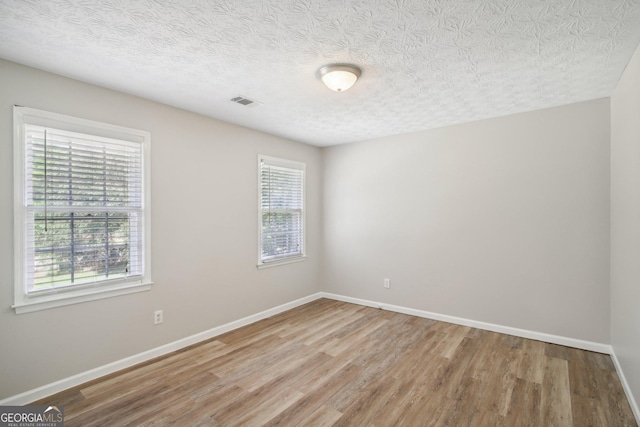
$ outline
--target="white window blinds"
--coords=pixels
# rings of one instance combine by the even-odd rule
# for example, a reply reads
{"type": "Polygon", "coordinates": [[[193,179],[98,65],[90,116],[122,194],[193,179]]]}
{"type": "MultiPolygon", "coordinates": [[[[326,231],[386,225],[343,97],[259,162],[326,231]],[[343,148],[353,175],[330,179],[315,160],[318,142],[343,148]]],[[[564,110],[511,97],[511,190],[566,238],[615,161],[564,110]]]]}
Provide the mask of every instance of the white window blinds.
{"type": "Polygon", "coordinates": [[[304,197],[305,164],[301,163],[268,157],[261,155],[259,161],[260,219],[260,258],[259,263],[267,263],[305,256],[304,246],[305,228],[304,197]]]}
{"type": "Polygon", "coordinates": [[[25,280],[27,293],[62,287],[141,275],[143,267],[143,214],[143,177],[142,144],[28,124],[25,128],[25,199],[26,203],[25,280]]]}
{"type": "Polygon", "coordinates": [[[150,267],[150,171],[149,166],[150,132],[14,105],[14,302],[13,307],[18,314],[137,292],[150,290],[152,285],[150,267]]]}

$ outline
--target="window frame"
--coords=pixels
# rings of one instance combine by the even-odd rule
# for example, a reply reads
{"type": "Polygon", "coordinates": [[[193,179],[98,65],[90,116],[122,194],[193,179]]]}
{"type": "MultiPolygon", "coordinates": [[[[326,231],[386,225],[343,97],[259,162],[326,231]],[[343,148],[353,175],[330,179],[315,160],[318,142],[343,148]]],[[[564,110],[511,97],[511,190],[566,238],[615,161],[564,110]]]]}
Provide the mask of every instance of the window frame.
{"type": "Polygon", "coordinates": [[[19,314],[128,294],[150,290],[153,283],[151,279],[150,184],[150,133],[148,132],[21,106],[13,106],[14,142],[14,303],[11,307],[19,314]],[[43,126],[71,132],[82,133],[98,137],[123,140],[142,144],[142,173],[142,198],[142,275],[134,277],[106,280],[74,286],[63,286],[49,290],[28,293],[25,280],[27,231],[26,226],[26,215],[28,208],[26,202],[26,139],[25,128],[29,125],[43,126]]]}
{"type": "Polygon", "coordinates": [[[307,260],[306,245],[306,231],[307,227],[306,212],[306,164],[303,162],[274,157],[259,154],[257,164],[257,175],[258,195],[257,199],[258,227],[258,243],[257,266],[258,269],[266,268],[303,261],[307,260]],[[302,184],[302,247],[301,254],[290,255],[277,258],[265,259],[262,258],[262,242],[263,238],[262,231],[262,219],[263,215],[262,204],[262,195],[261,174],[263,160],[270,164],[292,169],[301,170],[303,175],[302,184]]]}

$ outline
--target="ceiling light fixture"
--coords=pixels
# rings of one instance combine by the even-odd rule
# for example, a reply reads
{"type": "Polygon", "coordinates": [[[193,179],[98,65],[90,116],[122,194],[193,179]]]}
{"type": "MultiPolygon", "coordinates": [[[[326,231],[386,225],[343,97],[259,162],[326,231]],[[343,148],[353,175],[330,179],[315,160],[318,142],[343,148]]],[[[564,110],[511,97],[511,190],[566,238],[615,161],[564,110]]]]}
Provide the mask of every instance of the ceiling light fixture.
{"type": "Polygon", "coordinates": [[[331,64],[321,67],[318,71],[318,76],[328,88],[334,91],[339,92],[345,91],[352,87],[360,76],[362,71],[357,66],[348,64],[331,64]]]}

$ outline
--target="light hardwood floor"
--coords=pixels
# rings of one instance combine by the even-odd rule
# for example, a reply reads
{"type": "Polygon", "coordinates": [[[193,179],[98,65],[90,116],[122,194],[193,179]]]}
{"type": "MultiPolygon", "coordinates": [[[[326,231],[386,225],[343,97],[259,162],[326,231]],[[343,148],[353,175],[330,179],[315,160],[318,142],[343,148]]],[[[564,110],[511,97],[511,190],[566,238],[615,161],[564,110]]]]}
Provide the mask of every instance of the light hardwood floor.
{"type": "Polygon", "coordinates": [[[636,426],[635,422],[610,356],[331,300],[321,299],[166,356],[72,389],[35,403],[64,405],[66,426],[178,425],[183,426],[283,425],[288,426],[552,426],[636,426]]]}

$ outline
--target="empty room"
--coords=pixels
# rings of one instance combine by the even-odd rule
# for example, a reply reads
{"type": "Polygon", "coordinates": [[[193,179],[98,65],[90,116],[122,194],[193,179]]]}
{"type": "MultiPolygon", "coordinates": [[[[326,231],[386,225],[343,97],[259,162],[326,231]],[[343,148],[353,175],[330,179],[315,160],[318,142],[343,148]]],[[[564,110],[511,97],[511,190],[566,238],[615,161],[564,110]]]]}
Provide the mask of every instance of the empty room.
{"type": "Polygon", "coordinates": [[[638,426],[640,408],[640,1],[382,0],[108,0],[0,0],[0,426],[40,421],[57,426],[262,426],[638,426]]]}

